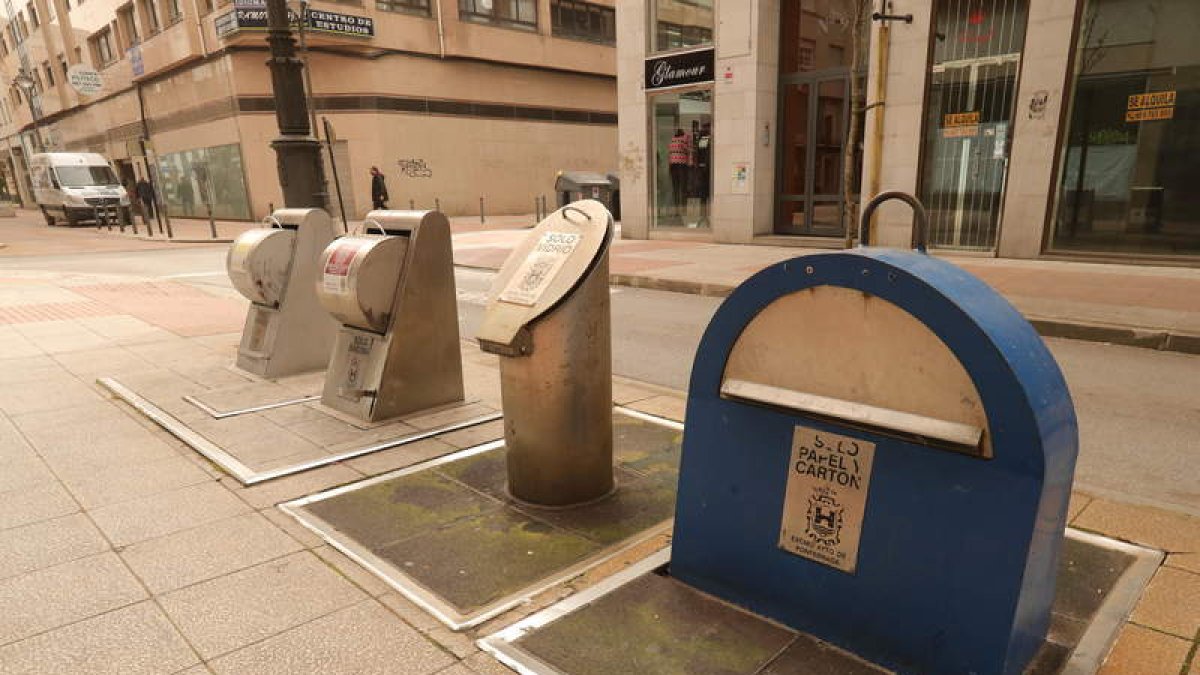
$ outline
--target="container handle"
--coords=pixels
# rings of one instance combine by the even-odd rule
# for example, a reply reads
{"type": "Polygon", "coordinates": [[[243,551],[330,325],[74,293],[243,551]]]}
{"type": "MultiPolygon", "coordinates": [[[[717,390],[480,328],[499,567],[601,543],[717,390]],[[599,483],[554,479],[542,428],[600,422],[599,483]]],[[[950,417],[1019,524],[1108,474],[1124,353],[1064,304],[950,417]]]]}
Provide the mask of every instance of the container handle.
{"type": "Polygon", "coordinates": [[[907,203],[913,211],[913,226],[911,244],[913,248],[922,253],[927,253],[928,216],[924,206],[920,200],[911,194],[901,191],[886,191],[877,195],[869,201],[863,210],[860,222],[860,233],[859,240],[860,246],[865,246],[869,243],[870,219],[874,212],[883,202],[894,199],[907,203]]]}

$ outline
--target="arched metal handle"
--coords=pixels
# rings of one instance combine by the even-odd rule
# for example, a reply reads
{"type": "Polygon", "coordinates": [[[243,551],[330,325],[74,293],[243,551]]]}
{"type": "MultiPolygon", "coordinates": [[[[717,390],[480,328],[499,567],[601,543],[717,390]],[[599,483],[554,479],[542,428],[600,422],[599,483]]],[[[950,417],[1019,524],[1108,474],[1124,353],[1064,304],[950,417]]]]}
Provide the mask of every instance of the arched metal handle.
{"type": "Polygon", "coordinates": [[[272,215],[267,215],[262,219],[262,224],[274,229],[283,229],[282,223],[276,218],[272,215]]]}
{"type": "Polygon", "coordinates": [[[369,229],[373,225],[378,231],[382,235],[386,235],[388,234],[385,228],[379,223],[373,219],[365,219],[363,222],[363,233],[365,234],[369,229]]]}
{"type": "Polygon", "coordinates": [[[562,211],[565,216],[568,211],[573,211],[578,213],[582,215],[590,222],[592,218],[589,214],[582,210],[573,206],[570,205],[562,207],[562,211]]]}
{"type": "Polygon", "coordinates": [[[860,246],[865,246],[869,243],[870,220],[874,212],[883,202],[894,199],[905,202],[912,208],[914,217],[911,244],[916,250],[923,253],[927,252],[928,215],[921,201],[911,194],[900,191],[886,191],[877,195],[869,201],[863,210],[860,221],[860,231],[859,235],[860,246]]]}

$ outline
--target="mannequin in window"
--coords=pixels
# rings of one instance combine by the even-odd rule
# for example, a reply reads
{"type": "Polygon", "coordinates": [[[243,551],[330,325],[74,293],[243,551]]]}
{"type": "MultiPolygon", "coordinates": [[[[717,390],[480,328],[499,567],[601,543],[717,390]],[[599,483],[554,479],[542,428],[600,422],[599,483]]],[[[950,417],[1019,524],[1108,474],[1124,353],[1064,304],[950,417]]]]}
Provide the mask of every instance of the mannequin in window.
{"type": "Polygon", "coordinates": [[[711,154],[711,124],[706,122],[702,125],[697,121],[693,121],[693,127],[694,149],[691,170],[691,196],[697,198],[699,202],[699,220],[696,226],[703,226],[707,224],[709,202],[711,187],[711,170],[710,166],[711,154]]]}
{"type": "Polygon", "coordinates": [[[675,215],[681,216],[686,202],[689,175],[692,158],[692,148],[691,137],[681,128],[677,128],[668,145],[668,153],[669,167],[675,215]]]}

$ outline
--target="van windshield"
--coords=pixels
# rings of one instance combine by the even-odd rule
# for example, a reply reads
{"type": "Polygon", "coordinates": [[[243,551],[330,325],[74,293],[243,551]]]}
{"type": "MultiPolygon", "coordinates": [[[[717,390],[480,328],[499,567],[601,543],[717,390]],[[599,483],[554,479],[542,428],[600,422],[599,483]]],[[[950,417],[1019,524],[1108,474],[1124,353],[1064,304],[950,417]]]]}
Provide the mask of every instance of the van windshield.
{"type": "Polygon", "coordinates": [[[92,166],[63,166],[55,167],[54,171],[61,186],[68,187],[113,186],[120,185],[111,168],[105,165],[94,165],[92,166]]]}

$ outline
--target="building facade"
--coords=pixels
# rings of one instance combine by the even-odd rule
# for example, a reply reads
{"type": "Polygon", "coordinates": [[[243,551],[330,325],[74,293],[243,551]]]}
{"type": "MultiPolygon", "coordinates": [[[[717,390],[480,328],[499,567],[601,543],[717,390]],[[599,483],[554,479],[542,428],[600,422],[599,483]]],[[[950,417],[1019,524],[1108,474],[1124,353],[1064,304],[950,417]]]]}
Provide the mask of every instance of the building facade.
{"type": "MultiPolygon", "coordinates": [[[[392,0],[334,2],[314,0],[305,11],[292,2],[297,24],[303,23],[314,121],[320,131],[329,121],[336,182],[325,152],[333,210],[339,193],[348,218],[360,217],[371,208],[369,168],[377,165],[385,175],[393,208],[439,206],[450,215],[479,213],[482,201],[487,214],[530,213],[535,196],[551,194],[557,169],[612,171],[616,166],[615,61],[615,14],[611,0],[392,0]]],[[[278,135],[267,57],[265,5],[262,0],[68,0],[5,0],[10,18],[0,38],[0,70],[9,86],[0,99],[0,164],[8,189],[29,203],[25,157],[39,149],[100,152],[113,161],[127,184],[150,172],[172,216],[205,217],[210,204],[216,218],[259,219],[282,203],[275,156],[268,143],[278,135]],[[33,78],[32,98],[13,81],[21,72],[33,78]]]]}
{"type": "MultiPolygon", "coordinates": [[[[855,232],[858,203],[888,189],[917,194],[929,213],[931,247],[965,254],[1017,258],[1056,257],[1194,265],[1200,262],[1200,146],[1200,3],[1190,0],[696,0],[619,0],[618,5],[618,103],[625,236],[839,247],[855,232]]],[[[913,218],[907,206],[892,202],[878,210],[872,243],[903,245],[909,241],[913,218]]]]}

